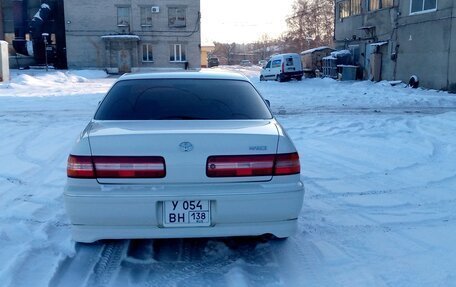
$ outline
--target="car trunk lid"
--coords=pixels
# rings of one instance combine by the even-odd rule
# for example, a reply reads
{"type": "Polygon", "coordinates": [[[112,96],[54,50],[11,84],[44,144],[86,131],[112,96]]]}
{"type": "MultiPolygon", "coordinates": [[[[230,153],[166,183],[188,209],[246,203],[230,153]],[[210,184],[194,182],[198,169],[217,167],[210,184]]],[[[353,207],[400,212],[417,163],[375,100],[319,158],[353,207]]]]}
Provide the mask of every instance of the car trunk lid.
{"type": "Polygon", "coordinates": [[[278,130],[274,120],[243,120],[185,121],[178,120],[174,121],[94,121],[91,126],[89,137],[92,155],[94,157],[164,157],[166,169],[166,176],[162,178],[98,178],[99,182],[104,184],[117,183],[133,184],[152,183],[205,183],[228,182],[270,181],[273,175],[211,178],[207,176],[206,169],[208,158],[212,156],[251,155],[259,155],[276,154],[278,142],[278,130]]]}

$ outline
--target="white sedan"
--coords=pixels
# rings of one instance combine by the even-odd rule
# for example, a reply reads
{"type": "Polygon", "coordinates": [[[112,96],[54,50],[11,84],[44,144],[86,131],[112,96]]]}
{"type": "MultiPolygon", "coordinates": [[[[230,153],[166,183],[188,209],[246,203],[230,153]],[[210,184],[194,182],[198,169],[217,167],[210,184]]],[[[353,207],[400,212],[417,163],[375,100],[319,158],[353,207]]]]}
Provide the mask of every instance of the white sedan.
{"type": "Polygon", "coordinates": [[[284,130],[271,113],[267,103],[247,78],[236,74],[205,72],[185,72],[127,75],[121,77],[113,86],[100,104],[93,119],[84,130],[72,149],[68,159],[67,173],[68,178],[64,193],[66,209],[71,221],[73,240],[80,242],[92,242],[104,239],[171,238],[245,236],[271,234],[283,239],[295,233],[304,195],[304,188],[300,178],[300,165],[298,153],[284,130]]]}

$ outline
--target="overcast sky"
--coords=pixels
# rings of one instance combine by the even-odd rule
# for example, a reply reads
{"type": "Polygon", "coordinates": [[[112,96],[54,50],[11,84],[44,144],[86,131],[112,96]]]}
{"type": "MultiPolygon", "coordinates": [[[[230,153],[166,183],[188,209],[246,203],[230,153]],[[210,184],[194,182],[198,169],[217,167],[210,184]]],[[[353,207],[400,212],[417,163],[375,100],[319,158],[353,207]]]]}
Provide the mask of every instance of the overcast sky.
{"type": "Polygon", "coordinates": [[[201,0],[202,20],[202,43],[223,42],[231,42],[244,43],[256,41],[262,34],[267,33],[273,36],[277,36],[286,30],[286,17],[291,14],[291,7],[294,0],[201,0]]]}

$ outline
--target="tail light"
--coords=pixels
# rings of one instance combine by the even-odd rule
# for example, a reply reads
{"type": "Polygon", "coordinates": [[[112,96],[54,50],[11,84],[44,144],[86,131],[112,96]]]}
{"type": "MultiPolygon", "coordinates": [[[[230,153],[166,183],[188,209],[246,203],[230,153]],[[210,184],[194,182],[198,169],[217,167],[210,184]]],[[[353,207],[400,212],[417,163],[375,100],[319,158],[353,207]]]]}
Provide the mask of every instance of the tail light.
{"type": "Polygon", "coordinates": [[[300,173],[300,164],[299,157],[298,153],[293,153],[289,154],[280,154],[276,155],[275,167],[274,171],[274,175],[287,175],[296,174],[300,173]]]}
{"type": "Polygon", "coordinates": [[[164,158],[160,157],[101,157],[95,156],[93,160],[95,167],[96,174],[98,178],[162,178],[166,175],[164,158]]]}
{"type": "Polygon", "coordinates": [[[79,178],[164,178],[166,174],[164,157],[122,157],[114,156],[110,157],[106,156],[84,157],[70,155],[68,162],[68,167],[67,171],[68,177],[79,178]]]}
{"type": "Polygon", "coordinates": [[[282,62],[282,73],[286,72],[285,71],[285,64],[286,63],[282,62]]]}
{"type": "Polygon", "coordinates": [[[67,166],[67,173],[68,177],[75,178],[95,178],[95,173],[93,164],[92,159],[90,156],[76,156],[70,155],[68,159],[67,166]]]}
{"type": "Polygon", "coordinates": [[[206,173],[208,177],[234,177],[257,176],[289,175],[300,173],[300,165],[298,153],[293,153],[289,154],[267,155],[228,156],[213,156],[209,157],[207,162],[206,173]]]}
{"type": "Polygon", "coordinates": [[[207,177],[231,177],[254,176],[266,176],[272,174],[274,166],[274,155],[256,155],[254,156],[213,156],[208,158],[207,167],[207,177]]]}

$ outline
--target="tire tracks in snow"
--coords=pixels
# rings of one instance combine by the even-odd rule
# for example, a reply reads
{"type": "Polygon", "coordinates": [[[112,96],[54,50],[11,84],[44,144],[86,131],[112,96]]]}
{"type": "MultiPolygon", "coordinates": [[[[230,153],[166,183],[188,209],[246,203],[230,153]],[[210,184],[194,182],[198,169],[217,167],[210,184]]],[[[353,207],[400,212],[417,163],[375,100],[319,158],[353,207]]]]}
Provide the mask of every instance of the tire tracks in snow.
{"type": "MultiPolygon", "coordinates": [[[[369,242],[387,241],[385,254],[377,254],[377,260],[392,260],[394,253],[389,251],[403,252],[404,256],[412,256],[430,252],[439,256],[454,264],[455,260],[445,253],[445,249],[439,248],[430,241],[419,236],[424,226],[426,231],[435,226],[440,227],[456,221],[456,217],[453,213],[456,197],[442,191],[442,195],[433,195],[441,183],[455,182],[455,167],[448,164],[454,157],[454,143],[445,143],[437,139],[435,135],[439,133],[439,125],[432,125],[425,119],[415,117],[413,121],[406,118],[396,119],[388,124],[406,124],[400,129],[400,132],[417,134],[431,145],[431,152],[427,158],[407,166],[398,166],[385,171],[358,173],[359,169],[353,170],[351,162],[346,159],[341,160],[336,153],[323,159],[331,161],[341,170],[350,171],[337,178],[314,178],[308,177],[304,179],[307,191],[304,208],[300,220],[303,233],[308,238],[299,242],[295,248],[302,256],[301,262],[306,262],[305,254],[324,272],[315,274],[313,266],[305,267],[305,273],[309,275],[307,286],[352,286],[355,282],[312,281],[313,278],[325,279],[324,271],[330,275],[332,270],[349,274],[355,271],[358,277],[366,277],[359,282],[371,282],[378,287],[385,283],[384,278],[378,277],[382,273],[375,269],[368,270],[365,263],[371,260],[376,247],[368,245],[369,242]],[[350,187],[357,187],[354,191],[345,191],[339,186],[345,182],[350,187]],[[340,267],[331,270],[332,259],[339,259],[340,267]],[[436,173],[440,163],[449,168],[436,173]],[[371,185],[380,189],[366,190],[371,185]],[[339,254],[331,259],[331,253],[339,254]],[[350,164],[344,167],[345,162],[350,164]],[[414,229],[420,230],[414,233],[414,229]]],[[[327,130],[318,134],[318,136],[330,137],[326,132],[330,133],[335,130],[327,130]]],[[[395,125],[394,130],[399,129],[395,125]]]]}
{"type": "Polygon", "coordinates": [[[180,287],[201,286],[283,286],[283,280],[278,261],[275,255],[276,249],[272,243],[265,242],[260,238],[202,239],[135,240],[126,240],[103,242],[91,244],[78,244],[76,256],[69,258],[59,267],[50,287],[95,286],[105,287],[110,286],[116,287],[139,286],[176,286],[180,287]]]}
{"type": "Polygon", "coordinates": [[[40,114],[39,116],[31,115],[30,124],[22,126],[13,134],[5,135],[19,140],[18,144],[11,152],[18,159],[27,164],[23,170],[19,172],[12,170],[7,173],[17,173],[13,175],[0,175],[0,181],[5,180],[11,184],[5,186],[0,193],[2,213],[0,217],[0,230],[4,231],[0,240],[5,245],[10,244],[11,240],[16,240],[15,247],[16,252],[8,260],[9,264],[2,270],[2,274],[14,274],[9,277],[10,282],[4,282],[5,286],[44,286],[48,284],[53,275],[53,271],[67,255],[73,253],[73,244],[69,239],[69,226],[63,211],[62,196],[64,177],[58,177],[60,163],[66,158],[69,146],[64,143],[70,137],[56,138],[59,142],[55,149],[50,150],[47,157],[40,159],[29,154],[30,148],[47,146],[43,142],[49,135],[49,130],[52,126],[51,135],[55,134],[54,129],[67,125],[69,130],[75,125],[70,118],[63,121],[56,121],[56,115],[47,116],[40,114]],[[16,226],[24,235],[17,239],[17,231],[7,226],[16,226]],[[37,278],[36,272],[40,273],[37,278]]]}
{"type": "Polygon", "coordinates": [[[96,265],[94,267],[93,272],[90,278],[89,278],[87,286],[95,286],[100,287],[111,286],[112,281],[119,271],[120,264],[125,256],[128,247],[129,241],[119,241],[106,244],[103,248],[100,258],[96,265]]]}

